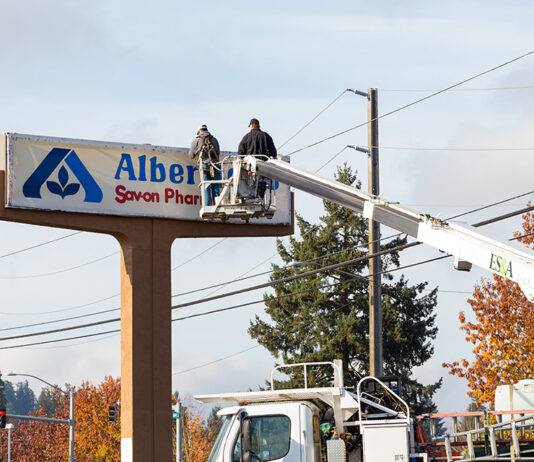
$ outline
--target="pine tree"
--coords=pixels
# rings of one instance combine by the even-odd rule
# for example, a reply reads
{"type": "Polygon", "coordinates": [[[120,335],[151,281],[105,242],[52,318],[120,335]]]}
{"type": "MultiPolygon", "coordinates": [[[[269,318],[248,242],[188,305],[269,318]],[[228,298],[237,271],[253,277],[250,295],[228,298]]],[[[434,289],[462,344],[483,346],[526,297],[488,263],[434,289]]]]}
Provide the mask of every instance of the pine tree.
{"type": "Polygon", "coordinates": [[[21,415],[27,415],[31,412],[35,410],[36,401],[34,392],[29,386],[28,381],[23,382],[18,382],[16,385],[14,397],[15,399],[13,404],[15,413],[21,415]]]}
{"type": "Polygon", "coordinates": [[[57,400],[56,394],[52,388],[47,387],[43,387],[37,401],[37,408],[42,408],[48,417],[51,417],[55,413],[57,408],[59,404],[57,400]]]}
{"type": "MultiPolygon", "coordinates": [[[[270,324],[256,316],[249,329],[249,334],[283,363],[342,360],[346,385],[355,385],[361,376],[369,372],[368,337],[369,310],[368,305],[368,262],[364,260],[344,266],[336,271],[323,272],[274,286],[275,295],[265,294],[266,312],[271,318],[270,324]]],[[[432,396],[441,384],[441,380],[429,386],[423,386],[411,377],[413,368],[421,365],[430,358],[433,352],[432,342],[438,333],[435,324],[436,289],[424,294],[427,283],[410,284],[406,278],[400,277],[393,281],[393,276],[387,273],[382,276],[382,289],[384,372],[389,375],[396,375],[402,378],[406,398],[416,412],[435,412],[432,396]]],[[[368,242],[367,221],[353,211],[324,200],[325,213],[318,224],[311,223],[296,215],[300,238],[291,237],[287,247],[277,240],[277,250],[285,266],[273,265],[272,281],[328,265],[365,256],[368,242]]],[[[337,180],[349,185],[361,186],[356,174],[348,166],[338,167],[337,180]]],[[[329,369],[318,369],[307,378],[310,385],[324,386],[331,375],[329,369]]],[[[394,252],[382,257],[383,270],[399,266],[399,255],[394,252]]],[[[292,387],[303,385],[302,373],[293,373],[283,386],[292,387]]],[[[406,239],[396,238],[383,245],[382,250],[392,248],[404,243],[406,239]]]]}

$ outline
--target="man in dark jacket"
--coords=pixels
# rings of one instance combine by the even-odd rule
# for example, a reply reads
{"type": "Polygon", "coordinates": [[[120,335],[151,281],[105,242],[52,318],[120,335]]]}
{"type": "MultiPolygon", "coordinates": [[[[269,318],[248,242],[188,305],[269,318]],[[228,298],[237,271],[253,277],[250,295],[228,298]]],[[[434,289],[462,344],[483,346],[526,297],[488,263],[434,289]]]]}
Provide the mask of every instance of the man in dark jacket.
{"type": "Polygon", "coordinates": [[[277,151],[273,141],[270,135],[260,129],[260,124],[258,119],[254,118],[250,120],[249,126],[250,130],[242,139],[239,145],[238,152],[239,155],[260,155],[262,154],[272,158],[277,158],[277,151]]]}
{"type": "MultiPolygon", "coordinates": [[[[257,118],[251,118],[249,125],[250,131],[242,139],[239,145],[238,152],[239,155],[263,155],[272,158],[277,158],[277,151],[273,141],[270,135],[260,129],[260,124],[257,118]]],[[[257,194],[263,199],[268,185],[272,187],[272,180],[265,177],[260,177],[258,183],[258,189],[257,194]]]]}
{"type": "MultiPolygon", "coordinates": [[[[215,181],[221,179],[221,174],[219,158],[220,156],[220,147],[217,139],[209,133],[206,125],[199,125],[197,132],[197,136],[193,142],[189,151],[189,156],[192,160],[199,155],[199,167],[200,173],[205,181],[215,181]]],[[[219,194],[219,188],[220,184],[214,183],[208,185],[204,190],[204,205],[210,206],[215,204],[215,199],[219,194]]]]}

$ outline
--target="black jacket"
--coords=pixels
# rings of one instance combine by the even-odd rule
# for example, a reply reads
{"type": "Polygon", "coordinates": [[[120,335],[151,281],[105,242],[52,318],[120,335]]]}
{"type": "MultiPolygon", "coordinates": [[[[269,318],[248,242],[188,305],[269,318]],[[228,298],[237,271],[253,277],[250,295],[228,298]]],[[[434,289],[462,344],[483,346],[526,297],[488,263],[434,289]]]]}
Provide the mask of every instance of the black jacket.
{"type": "Polygon", "coordinates": [[[244,136],[239,145],[238,152],[239,155],[247,155],[249,154],[258,155],[262,154],[275,159],[277,155],[277,151],[271,136],[258,128],[254,128],[244,136]]]}

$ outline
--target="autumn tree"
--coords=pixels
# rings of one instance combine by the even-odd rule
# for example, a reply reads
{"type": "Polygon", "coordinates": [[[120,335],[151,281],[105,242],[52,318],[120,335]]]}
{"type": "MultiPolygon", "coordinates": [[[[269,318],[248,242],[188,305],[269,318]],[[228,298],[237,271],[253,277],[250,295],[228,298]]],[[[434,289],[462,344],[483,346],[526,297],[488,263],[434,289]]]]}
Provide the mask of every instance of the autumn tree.
{"type": "Polygon", "coordinates": [[[184,462],[190,462],[203,461],[207,459],[211,451],[214,441],[210,438],[206,431],[206,423],[197,412],[193,412],[192,408],[188,408],[183,414],[182,426],[183,430],[182,437],[182,445],[184,462]]]}
{"type": "MultiPolygon", "coordinates": [[[[119,400],[120,392],[120,380],[107,377],[100,385],[94,386],[85,381],[76,392],[75,407],[75,454],[78,462],[111,461],[120,461],[120,423],[114,424],[108,421],[108,405],[119,400]]],[[[21,462],[53,462],[64,460],[68,454],[69,436],[69,427],[65,424],[31,421],[15,422],[15,427],[12,432],[12,459],[21,462]]],[[[69,397],[56,390],[52,392],[52,398],[57,404],[52,417],[65,420],[69,418],[69,397]]],[[[0,434],[0,453],[5,454],[7,450],[7,438],[0,434]]],[[[46,410],[42,404],[32,415],[43,417],[48,417],[46,410]]]]}
{"type": "MultiPolygon", "coordinates": [[[[121,430],[120,422],[110,422],[108,416],[109,406],[120,401],[120,379],[106,377],[102,383],[94,385],[86,381],[76,390],[75,401],[75,457],[78,462],[120,462],[120,452],[121,430]]],[[[66,460],[69,448],[69,426],[65,424],[31,421],[14,421],[15,426],[12,432],[12,460],[19,462],[54,462],[66,460]]],[[[194,405],[184,409],[182,430],[184,446],[184,462],[194,462],[206,460],[217,436],[220,419],[213,410],[207,421],[200,416],[200,412],[194,405]]],[[[31,415],[67,420],[69,416],[70,396],[50,388],[42,391],[39,408],[31,415]]],[[[7,451],[7,432],[0,432],[0,462],[7,451]]]]}
{"type": "MultiPolygon", "coordinates": [[[[363,258],[334,271],[322,272],[274,286],[275,295],[265,294],[264,298],[269,322],[258,317],[251,323],[248,334],[284,363],[330,361],[337,358],[343,360],[346,385],[356,384],[362,374],[369,373],[369,346],[368,261],[363,258]]],[[[410,284],[403,275],[394,280],[391,274],[384,274],[382,288],[384,374],[401,376],[404,386],[405,396],[417,412],[435,412],[432,396],[441,381],[426,387],[419,383],[411,376],[413,368],[421,365],[429,359],[433,352],[432,342],[438,333],[435,323],[436,290],[426,291],[427,283],[410,284]]],[[[325,214],[318,223],[310,223],[297,214],[296,219],[301,238],[291,237],[287,247],[277,240],[277,250],[285,266],[273,265],[272,281],[291,276],[323,266],[367,256],[368,229],[367,221],[355,212],[324,200],[325,214]]],[[[346,165],[337,169],[337,179],[345,184],[360,187],[356,174],[346,165]]],[[[382,256],[383,270],[399,267],[399,255],[395,252],[382,256]]],[[[327,383],[331,371],[320,371],[310,375],[310,383],[320,387],[327,383]]],[[[302,375],[292,374],[286,386],[302,386],[302,375]]],[[[397,238],[381,246],[383,250],[393,248],[406,240],[397,238]]]]}
{"type": "MultiPolygon", "coordinates": [[[[495,389],[498,385],[514,383],[521,379],[534,377],[534,304],[529,302],[517,284],[501,276],[493,275],[493,281],[483,280],[476,286],[472,297],[468,301],[476,318],[475,322],[469,322],[462,311],[459,316],[461,325],[460,329],[466,333],[465,340],[473,344],[474,361],[463,359],[449,363],[444,363],[443,367],[448,368],[450,374],[467,379],[469,390],[468,395],[475,400],[478,405],[493,403],[495,389]]],[[[534,213],[529,213],[523,216],[523,230],[515,234],[519,241],[532,248],[534,241],[534,213]]]]}

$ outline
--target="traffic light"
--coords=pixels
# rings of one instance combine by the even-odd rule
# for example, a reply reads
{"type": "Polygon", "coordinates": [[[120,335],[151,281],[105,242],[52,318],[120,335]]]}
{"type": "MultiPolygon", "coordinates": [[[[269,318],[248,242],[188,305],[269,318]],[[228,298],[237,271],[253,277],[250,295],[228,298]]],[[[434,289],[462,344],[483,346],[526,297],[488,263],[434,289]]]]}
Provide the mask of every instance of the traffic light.
{"type": "Polygon", "coordinates": [[[115,404],[109,406],[108,417],[110,422],[117,422],[117,405],[115,404]]]}
{"type": "Polygon", "coordinates": [[[6,410],[4,409],[0,409],[0,428],[2,428],[2,429],[6,427],[7,415],[6,410]]]}

